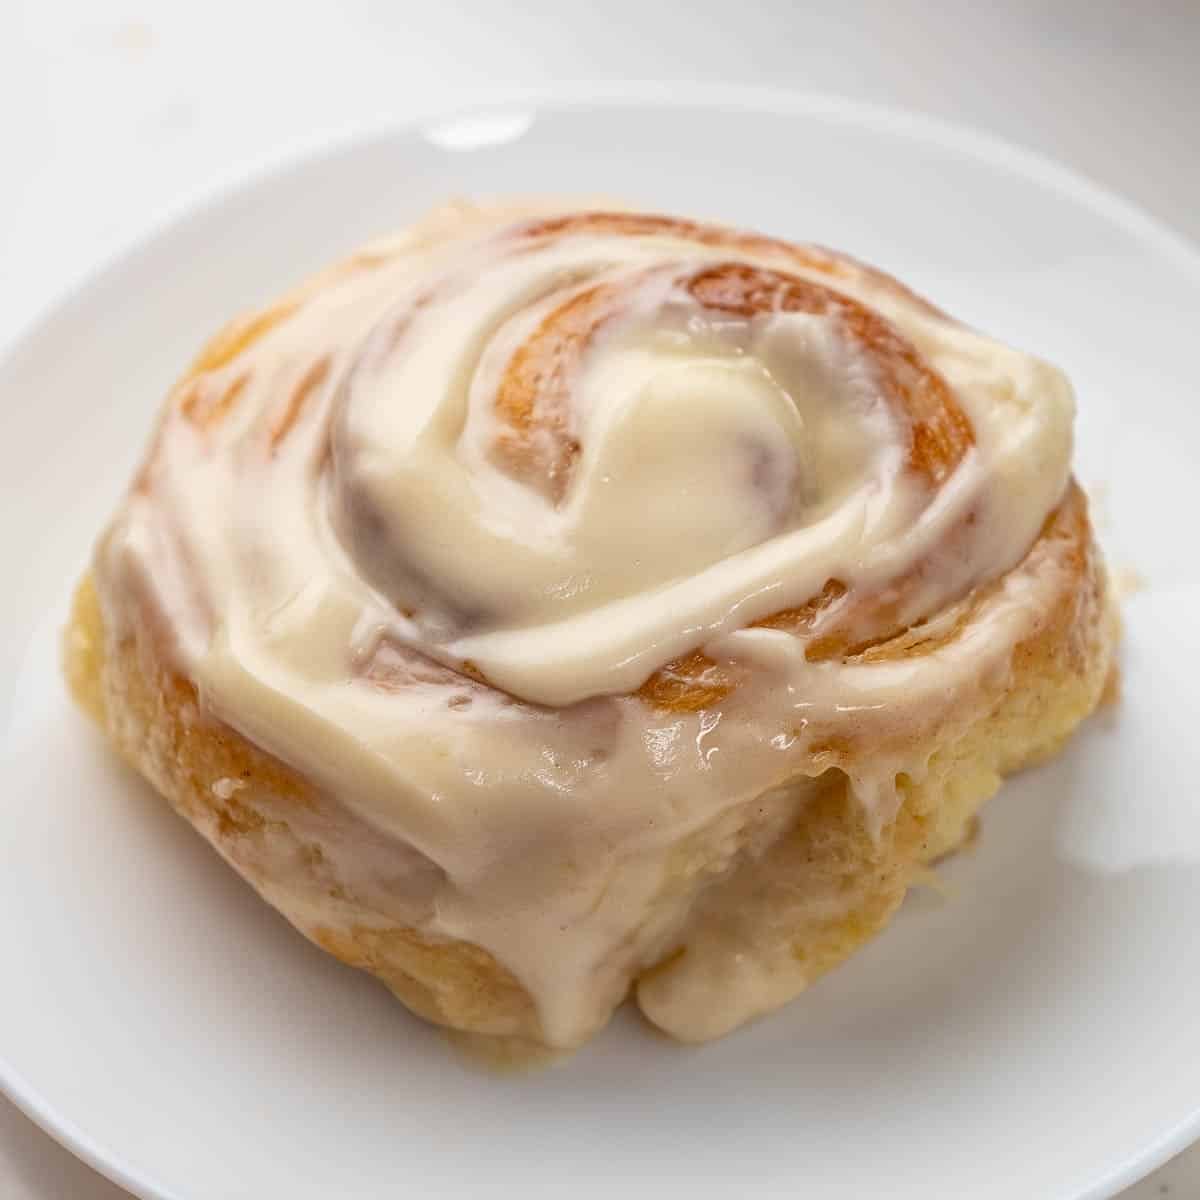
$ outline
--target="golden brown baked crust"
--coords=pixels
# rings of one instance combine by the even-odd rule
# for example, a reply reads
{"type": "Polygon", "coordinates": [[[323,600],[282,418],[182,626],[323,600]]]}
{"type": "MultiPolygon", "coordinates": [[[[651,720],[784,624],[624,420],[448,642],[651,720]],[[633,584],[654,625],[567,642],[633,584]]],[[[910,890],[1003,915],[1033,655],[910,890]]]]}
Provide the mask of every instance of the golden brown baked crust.
{"type": "MultiPolygon", "coordinates": [[[[733,810],[677,848],[666,888],[691,896],[719,923],[723,911],[778,930],[807,983],[840,962],[884,926],[924,867],[967,837],[975,813],[1007,774],[1053,753],[1098,702],[1112,670],[1116,619],[1105,569],[1094,544],[1083,494],[1073,485],[1019,571],[1057,570],[1061,581],[1038,629],[1013,649],[1010,672],[990,685],[993,702],[988,716],[965,729],[938,730],[929,740],[930,772],[920,783],[899,779],[903,802],[895,821],[876,839],[844,785],[846,770],[872,747],[847,744],[824,746],[827,789],[801,809],[783,836],[764,849],[754,840],[762,824],[779,815],[758,802],[733,810]]],[[[344,836],[358,822],[342,805],[202,709],[194,683],[171,668],[151,620],[130,620],[122,639],[105,623],[90,574],[79,585],[65,641],[65,668],[73,693],[118,749],[214,847],[308,938],[341,960],[377,975],[414,1013],[456,1029],[541,1042],[537,1011],[528,993],[488,952],[464,942],[436,941],[363,904],[331,870],[321,842],[334,831],[344,836]]],[[[632,982],[650,1020],[688,954],[687,940],[664,944],[657,960],[632,982]]],[[[862,652],[863,657],[926,654],[961,634],[973,615],[969,604],[954,628],[924,642],[917,630],[862,652]]],[[[677,1036],[710,1036],[711,1030],[678,1031],[677,1036]]]]}

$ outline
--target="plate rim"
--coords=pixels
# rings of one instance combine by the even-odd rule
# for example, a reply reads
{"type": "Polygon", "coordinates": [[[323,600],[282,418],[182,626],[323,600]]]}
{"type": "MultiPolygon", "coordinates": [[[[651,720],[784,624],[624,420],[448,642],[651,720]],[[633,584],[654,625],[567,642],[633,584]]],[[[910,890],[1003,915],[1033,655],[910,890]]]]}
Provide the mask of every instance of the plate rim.
{"type": "Polygon", "coordinates": [[[190,187],[131,231],[103,240],[84,264],[5,331],[0,329],[0,363],[17,354],[57,312],[86,298],[85,293],[132,256],[148,251],[180,224],[247,189],[323,155],[349,152],[428,125],[439,126],[464,119],[509,114],[514,110],[571,112],[596,108],[713,109],[751,114],[821,118],[829,122],[871,128],[911,140],[941,146],[1000,168],[1010,169],[1084,205],[1173,259],[1200,284],[1200,244],[1081,170],[991,131],[904,106],[861,100],[831,92],[807,91],[776,85],[664,80],[584,81],[574,83],[474,90],[454,104],[431,103],[368,118],[332,124],[281,141],[267,151],[238,158],[202,184],[190,187]]]}
{"type": "MultiPolygon", "coordinates": [[[[91,294],[128,263],[152,252],[183,224],[276,177],[327,157],[350,152],[459,121],[518,112],[567,114],[592,110],[704,110],[814,119],[871,130],[938,147],[1021,176],[1085,206],[1170,261],[1200,286],[1200,244],[1076,168],[989,131],[917,110],[825,92],[807,92],[782,86],[690,81],[640,80],[578,83],[478,90],[453,105],[433,102],[377,117],[329,126],[281,142],[263,154],[237,160],[203,185],[190,189],[135,229],[103,244],[86,263],[0,336],[0,369],[33,348],[48,325],[91,301],[91,294]]],[[[98,1143],[15,1070],[0,1050],[0,1093],[46,1134],[108,1180],[143,1200],[185,1200],[185,1196],[129,1164],[126,1156],[98,1143]]],[[[1200,1097],[1194,1110],[1138,1154],[1061,1200],[1109,1200],[1200,1139],[1200,1097]]],[[[509,139],[502,136],[478,145],[502,145],[509,139]]]]}

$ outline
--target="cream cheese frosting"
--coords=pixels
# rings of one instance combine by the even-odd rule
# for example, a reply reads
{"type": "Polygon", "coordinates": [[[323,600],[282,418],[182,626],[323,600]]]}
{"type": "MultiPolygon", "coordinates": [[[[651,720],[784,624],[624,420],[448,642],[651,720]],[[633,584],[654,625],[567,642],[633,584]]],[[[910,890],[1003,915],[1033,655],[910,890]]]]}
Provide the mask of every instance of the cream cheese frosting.
{"type": "MultiPolygon", "coordinates": [[[[285,301],[271,322],[192,374],[174,394],[142,473],[103,541],[105,610],[118,623],[133,594],[156,615],[175,656],[213,714],[319,784],[392,850],[335,849],[333,866],[368,906],[433,938],[463,939],[489,950],[531,993],[548,1043],[572,1046],[594,1031],[639,965],[654,963],[689,921],[698,890],[663,904],[673,863],[689,839],[718,837],[722,818],[767,795],[781,829],[816,787],[809,747],[831,732],[872,740],[875,750],[850,783],[879,831],[894,815],[897,773],[920,774],[911,749],[918,728],[971,719],[1014,645],[1034,624],[1046,575],[1013,575],[983,603],[967,635],[926,656],[875,663],[809,653],[822,637],[864,643],[952,613],[968,593],[1020,563],[1068,484],[1074,400],[1056,369],[959,325],[878,273],[827,252],[653,218],[518,219],[466,206],[379,245],[285,301]],[[655,673],[697,649],[735,685],[696,711],[662,708],[635,694],[655,673]],[[921,472],[918,453],[945,411],[959,445],[921,472]],[[773,628],[771,615],[805,606],[834,581],[838,588],[807,624],[773,628]]],[[[658,1023],[698,1036],[729,1027],[770,1003],[774,967],[743,946],[739,971],[725,970],[718,1012],[710,988],[682,977],[651,1000],[658,1023]]],[[[719,974],[733,950],[700,937],[692,976],[719,974]]]]}

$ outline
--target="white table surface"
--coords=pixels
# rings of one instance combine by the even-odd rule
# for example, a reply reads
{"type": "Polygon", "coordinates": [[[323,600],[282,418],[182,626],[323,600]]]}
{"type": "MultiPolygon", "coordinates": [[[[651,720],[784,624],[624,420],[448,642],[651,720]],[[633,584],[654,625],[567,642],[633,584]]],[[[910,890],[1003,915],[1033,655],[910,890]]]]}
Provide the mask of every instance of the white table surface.
{"type": "MultiPolygon", "coordinates": [[[[1200,241],[1200,0],[823,0],[805,5],[795,0],[645,0],[403,3],[399,0],[203,0],[4,0],[0,5],[0,121],[4,150],[0,185],[0,345],[105,253],[206,184],[289,143],[362,121],[479,98],[506,87],[584,80],[661,79],[768,83],[898,105],[981,127],[1059,158],[1200,241]]],[[[119,1200],[127,1195],[77,1162],[0,1098],[0,1200],[119,1200]]],[[[1126,1200],[1200,1196],[1200,1148],[1194,1148],[1127,1193],[1126,1200]]]]}

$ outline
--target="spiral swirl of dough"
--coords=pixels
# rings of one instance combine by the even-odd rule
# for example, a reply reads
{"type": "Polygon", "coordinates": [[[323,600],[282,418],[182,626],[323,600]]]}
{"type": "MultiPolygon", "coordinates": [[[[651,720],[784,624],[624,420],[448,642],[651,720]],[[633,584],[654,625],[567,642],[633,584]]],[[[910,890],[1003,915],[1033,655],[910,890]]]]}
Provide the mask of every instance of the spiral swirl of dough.
{"type": "Polygon", "coordinates": [[[1069,444],[1062,436],[1066,387],[1017,389],[1012,379],[989,380],[998,396],[964,395],[953,379],[994,349],[880,274],[826,252],[677,220],[633,214],[584,213],[508,226],[399,281],[378,318],[303,334],[299,379],[279,373],[291,357],[284,328],[249,350],[207,418],[224,415],[245,456],[276,478],[311,520],[299,537],[270,547],[310,574],[346,567],[359,581],[372,632],[532,701],[556,705],[639,688],[688,702],[686,655],[713,638],[762,621],[792,629],[821,650],[881,640],[1018,559],[1065,485],[1069,444]],[[316,439],[305,454],[285,444],[316,439]]]}

